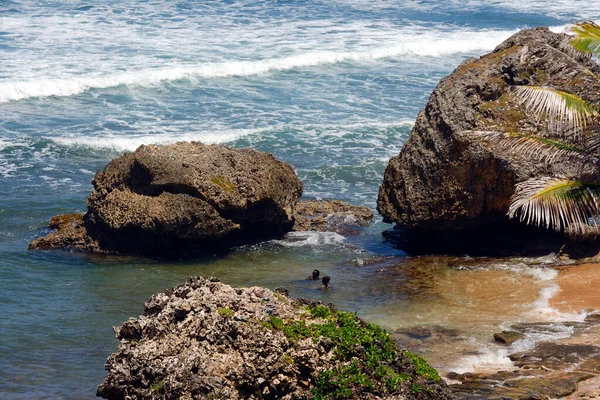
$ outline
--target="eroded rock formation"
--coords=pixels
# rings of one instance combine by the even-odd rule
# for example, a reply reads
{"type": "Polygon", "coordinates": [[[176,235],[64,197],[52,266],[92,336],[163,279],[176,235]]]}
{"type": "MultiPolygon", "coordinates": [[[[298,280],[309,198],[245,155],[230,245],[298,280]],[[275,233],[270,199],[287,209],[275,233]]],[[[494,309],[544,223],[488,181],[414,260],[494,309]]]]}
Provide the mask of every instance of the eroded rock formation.
{"type": "MultiPolygon", "coordinates": [[[[589,102],[597,104],[600,100],[600,67],[588,57],[574,51],[568,43],[568,35],[553,33],[544,27],[519,32],[497,47],[493,52],[478,59],[471,58],[465,61],[449,76],[441,80],[433,92],[424,110],[420,112],[410,136],[399,155],[391,159],[385,171],[384,179],[379,191],[378,210],[386,222],[395,222],[401,227],[418,232],[449,232],[480,227],[496,223],[505,224],[509,233],[519,229],[518,224],[507,224],[507,210],[516,184],[529,178],[544,176],[575,176],[583,167],[571,159],[541,157],[541,153],[531,152],[525,156],[522,152],[507,151],[506,147],[471,131],[535,133],[550,138],[555,135],[546,121],[540,121],[536,115],[517,102],[510,93],[511,87],[518,85],[548,86],[575,94],[589,102]]],[[[597,175],[598,165],[588,166],[587,173],[597,175]]],[[[476,235],[485,234],[485,229],[476,235]]]]}
{"type": "Polygon", "coordinates": [[[56,248],[63,247],[81,250],[168,256],[184,256],[189,253],[212,251],[238,243],[249,242],[280,235],[292,229],[294,208],[302,192],[302,184],[296,176],[291,166],[278,160],[271,154],[249,149],[237,149],[216,145],[206,145],[196,142],[182,142],[166,146],[148,145],[113,160],[93,180],[94,189],[87,200],[88,211],[80,222],[75,220],[61,226],[48,237],[33,241],[29,248],[56,248]]]}
{"type": "Polygon", "coordinates": [[[399,349],[387,333],[377,326],[366,323],[352,314],[339,311],[332,307],[288,297],[285,291],[273,292],[261,287],[233,288],[216,280],[196,278],[154,296],[145,304],[145,314],[138,319],[131,318],[115,330],[120,343],[118,352],[110,356],[105,367],[109,374],[98,389],[98,395],[108,399],[136,398],[141,399],[167,398],[172,399],[321,399],[449,399],[453,397],[435,371],[420,357],[399,349]]]}

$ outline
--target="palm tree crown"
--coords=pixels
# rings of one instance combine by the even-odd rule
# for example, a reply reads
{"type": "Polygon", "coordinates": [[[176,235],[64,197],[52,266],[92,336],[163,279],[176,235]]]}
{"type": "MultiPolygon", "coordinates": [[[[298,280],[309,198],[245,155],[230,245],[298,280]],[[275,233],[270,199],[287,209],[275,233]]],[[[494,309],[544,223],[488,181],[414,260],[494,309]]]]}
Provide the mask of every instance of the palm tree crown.
{"type": "MultiPolygon", "coordinates": [[[[551,161],[555,157],[559,155],[577,158],[584,164],[600,165],[596,151],[600,146],[600,135],[589,129],[590,125],[598,124],[600,120],[600,107],[573,94],[550,87],[532,86],[517,86],[512,88],[511,95],[527,109],[548,122],[548,127],[555,131],[557,139],[551,139],[534,134],[482,132],[489,138],[525,156],[534,154],[551,161]]],[[[600,231],[600,173],[590,178],[585,176],[531,178],[516,185],[515,192],[511,200],[508,214],[510,218],[517,218],[526,223],[575,234],[586,234],[590,231],[600,231]]],[[[600,57],[600,26],[590,21],[575,23],[571,30],[573,37],[569,42],[576,50],[591,57],[600,57]]]]}

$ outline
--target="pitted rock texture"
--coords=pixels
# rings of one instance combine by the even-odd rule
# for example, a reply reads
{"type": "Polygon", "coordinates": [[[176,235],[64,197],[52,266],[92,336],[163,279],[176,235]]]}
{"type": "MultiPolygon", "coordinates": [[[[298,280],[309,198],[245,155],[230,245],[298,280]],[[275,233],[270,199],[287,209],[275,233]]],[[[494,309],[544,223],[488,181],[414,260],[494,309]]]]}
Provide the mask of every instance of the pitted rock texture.
{"type": "MultiPolygon", "coordinates": [[[[302,184],[296,176],[291,166],[276,159],[273,155],[247,148],[238,149],[217,145],[207,145],[197,142],[181,142],[167,146],[145,145],[110,162],[92,181],[94,189],[87,200],[88,211],[82,220],[86,233],[106,252],[180,257],[190,253],[210,252],[233,245],[278,236],[292,229],[294,208],[302,192],[302,184]]],[[[89,249],[74,247],[81,250],[89,249]]]]}
{"type": "MultiPolygon", "coordinates": [[[[273,292],[262,287],[233,288],[214,279],[195,278],[155,296],[145,303],[145,314],[138,319],[131,318],[115,330],[120,343],[118,352],[110,356],[105,367],[109,374],[98,389],[97,395],[109,399],[304,399],[319,398],[314,389],[319,381],[321,388],[331,372],[353,365],[358,367],[350,376],[364,381],[365,377],[359,373],[364,370],[365,347],[356,346],[347,353],[341,352],[337,340],[328,337],[306,335],[306,330],[292,328],[331,323],[332,315],[340,315],[333,307],[289,298],[284,290],[273,292]]],[[[331,390],[327,398],[371,399],[453,399],[444,383],[435,383],[423,377],[421,369],[391,341],[397,353],[379,365],[388,373],[401,373],[404,380],[396,385],[387,386],[385,377],[366,376],[374,385],[347,384],[350,391],[334,397],[334,390],[340,381],[330,380],[331,390]]],[[[345,323],[365,328],[367,324],[350,313],[344,313],[345,323]]],[[[377,337],[372,337],[371,350],[383,348],[377,337]]]]}
{"type": "Polygon", "coordinates": [[[346,235],[359,233],[361,228],[369,225],[373,217],[373,212],[367,207],[354,205],[338,200],[310,200],[299,202],[296,208],[294,231],[318,231],[322,232],[331,231],[346,235]]]}
{"type": "Polygon", "coordinates": [[[52,217],[49,224],[51,231],[48,235],[34,239],[29,245],[29,250],[40,249],[77,249],[88,252],[101,253],[107,252],[101,248],[97,241],[88,234],[83,222],[83,214],[74,213],[72,214],[62,214],[52,217]]]}
{"type": "MultiPolygon", "coordinates": [[[[441,80],[431,95],[425,109],[419,113],[411,134],[400,154],[389,161],[379,193],[377,208],[386,222],[395,222],[402,228],[427,231],[452,231],[506,221],[508,208],[515,184],[529,178],[543,176],[572,176],[583,167],[572,160],[536,158],[535,154],[525,157],[515,152],[507,151],[492,140],[486,140],[471,131],[489,131],[535,133],[548,137],[555,135],[545,122],[517,102],[510,94],[511,87],[517,85],[548,86],[575,94],[591,103],[600,104],[600,67],[590,58],[576,52],[568,45],[568,35],[554,33],[545,28],[522,30],[505,41],[492,52],[478,59],[471,58],[465,61],[449,76],[441,80]]],[[[598,165],[589,165],[585,172],[597,176],[598,165]]]]}

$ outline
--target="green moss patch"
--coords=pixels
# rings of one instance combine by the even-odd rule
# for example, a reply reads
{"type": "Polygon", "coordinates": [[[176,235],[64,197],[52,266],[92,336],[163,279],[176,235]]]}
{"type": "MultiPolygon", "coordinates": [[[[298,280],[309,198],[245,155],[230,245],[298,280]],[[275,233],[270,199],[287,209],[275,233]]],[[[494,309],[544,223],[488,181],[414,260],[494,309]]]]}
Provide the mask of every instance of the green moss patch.
{"type": "Polygon", "coordinates": [[[351,313],[339,311],[322,305],[315,305],[307,308],[306,319],[284,321],[277,317],[272,316],[263,324],[272,329],[281,330],[291,343],[295,344],[300,340],[310,338],[317,344],[325,337],[334,346],[333,359],[336,363],[335,367],[320,372],[314,382],[311,392],[315,400],[354,398],[362,393],[387,394],[396,392],[402,388],[403,384],[406,389],[415,392],[410,386],[421,389],[421,376],[424,380],[439,382],[440,378],[436,370],[429,366],[425,359],[407,351],[400,352],[395,342],[387,332],[377,325],[364,322],[351,313]],[[411,365],[416,373],[416,377],[402,370],[404,365],[411,365]]]}
{"type": "Polygon", "coordinates": [[[223,177],[217,176],[211,176],[210,178],[211,182],[220,187],[223,191],[228,192],[238,191],[237,190],[237,185],[229,181],[223,177]]]}
{"type": "Polygon", "coordinates": [[[427,379],[428,380],[432,380],[436,382],[440,382],[440,377],[437,371],[428,364],[426,359],[422,357],[412,353],[404,349],[404,354],[407,358],[411,360],[415,367],[417,374],[427,379]]]}
{"type": "Polygon", "coordinates": [[[229,308],[218,308],[217,310],[219,314],[220,315],[226,318],[230,318],[234,316],[234,311],[229,308]]]}

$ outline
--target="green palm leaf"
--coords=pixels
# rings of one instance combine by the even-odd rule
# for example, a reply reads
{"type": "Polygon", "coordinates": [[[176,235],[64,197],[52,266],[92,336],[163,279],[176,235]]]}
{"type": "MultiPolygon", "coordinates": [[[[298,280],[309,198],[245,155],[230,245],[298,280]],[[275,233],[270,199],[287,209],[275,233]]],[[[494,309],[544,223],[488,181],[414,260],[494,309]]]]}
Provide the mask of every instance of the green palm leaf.
{"type": "Polygon", "coordinates": [[[558,121],[562,124],[566,124],[578,130],[586,126],[588,121],[600,114],[599,110],[595,107],[579,97],[569,93],[546,87],[530,86],[517,86],[512,89],[516,99],[538,115],[538,119],[545,115],[552,122],[558,121]]]}
{"type": "Polygon", "coordinates": [[[560,178],[547,178],[533,178],[517,184],[515,193],[512,198],[508,213],[510,219],[520,215],[520,220],[530,224],[554,229],[558,231],[568,229],[574,232],[583,234],[591,228],[596,230],[600,228],[596,223],[590,224],[590,220],[596,217],[600,214],[599,204],[600,200],[600,183],[589,182],[560,178]]]}
{"type": "Polygon", "coordinates": [[[596,56],[600,56],[600,26],[591,21],[584,21],[575,24],[570,30],[576,35],[570,42],[576,49],[585,53],[590,53],[596,56]]]}
{"type": "Polygon", "coordinates": [[[472,131],[472,133],[481,136],[484,140],[488,140],[496,144],[500,149],[516,153],[523,157],[534,159],[551,163],[557,160],[579,160],[591,162],[597,162],[598,158],[590,154],[585,150],[561,141],[547,138],[537,135],[512,132],[478,131],[472,131]]]}

